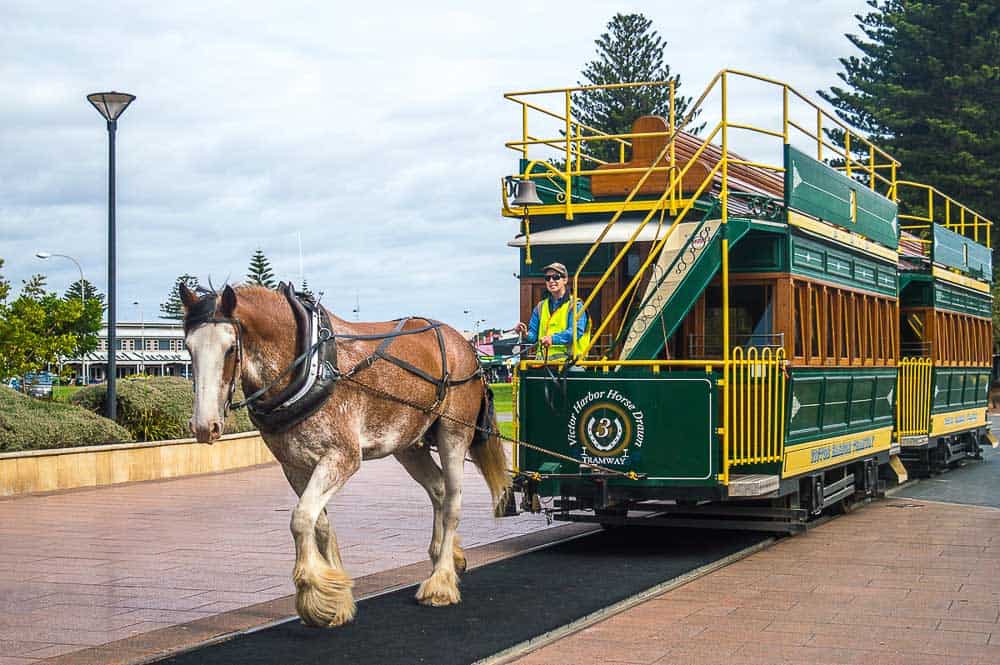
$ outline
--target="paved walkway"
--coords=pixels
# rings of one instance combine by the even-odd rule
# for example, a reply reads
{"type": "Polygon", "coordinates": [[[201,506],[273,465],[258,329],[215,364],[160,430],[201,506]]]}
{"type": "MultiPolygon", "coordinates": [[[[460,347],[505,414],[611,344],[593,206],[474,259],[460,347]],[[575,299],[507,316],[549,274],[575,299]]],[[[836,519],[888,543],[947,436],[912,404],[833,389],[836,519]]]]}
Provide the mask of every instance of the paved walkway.
{"type": "MultiPolygon", "coordinates": [[[[0,665],[22,665],[185,623],[294,594],[290,577],[295,555],[288,524],[295,497],[276,464],[232,473],[0,500],[0,665]]],[[[334,500],[331,513],[347,570],[354,578],[427,560],[432,510],[424,492],[393,459],[367,462],[334,500]]],[[[494,520],[485,484],[471,465],[467,465],[461,535],[466,549],[547,527],[543,516],[533,515],[494,520]]]]}
{"type": "Polygon", "coordinates": [[[934,491],[967,504],[983,503],[983,495],[991,495],[994,507],[1000,498],[1000,451],[989,450],[985,462],[925,480],[886,501],[876,503],[801,534],[594,625],[517,660],[518,665],[622,665],[626,664],[687,665],[769,665],[792,663],[907,665],[997,665],[1000,653],[1000,508],[943,503],[914,498],[934,491]]]}

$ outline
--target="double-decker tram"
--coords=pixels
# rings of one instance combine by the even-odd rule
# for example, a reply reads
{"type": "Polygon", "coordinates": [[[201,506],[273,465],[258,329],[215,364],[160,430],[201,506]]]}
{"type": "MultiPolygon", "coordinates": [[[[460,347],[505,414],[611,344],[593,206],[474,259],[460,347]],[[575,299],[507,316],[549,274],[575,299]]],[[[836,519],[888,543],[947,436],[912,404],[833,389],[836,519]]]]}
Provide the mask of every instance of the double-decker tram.
{"type": "Polygon", "coordinates": [[[676,117],[671,82],[508,93],[519,112],[520,132],[507,142],[518,158],[516,171],[503,179],[502,214],[520,224],[511,245],[519,250],[521,321],[546,294],[542,267],[558,261],[569,268],[569,289],[589,318],[589,337],[577,339],[568,358],[521,358],[514,381],[515,468],[525,507],[547,506],[560,519],[622,524],[640,514],[649,522],[794,531],[826,509],[850,506],[911,473],[932,473],[993,444],[986,416],[991,361],[991,221],[933,188],[904,180],[905,166],[783,82],[730,69],[717,74],[683,117],[676,117]],[[627,134],[612,134],[578,119],[579,97],[633,85],[668,88],[669,113],[639,117],[627,134]]]}

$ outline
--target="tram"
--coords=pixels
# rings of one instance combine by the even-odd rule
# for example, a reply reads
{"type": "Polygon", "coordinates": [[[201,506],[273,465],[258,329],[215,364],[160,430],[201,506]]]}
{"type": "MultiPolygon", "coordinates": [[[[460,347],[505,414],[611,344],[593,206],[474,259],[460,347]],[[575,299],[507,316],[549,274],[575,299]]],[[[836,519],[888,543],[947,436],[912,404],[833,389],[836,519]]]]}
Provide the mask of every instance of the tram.
{"type": "Polygon", "coordinates": [[[510,245],[520,253],[520,320],[546,295],[541,267],[558,260],[569,268],[569,287],[590,318],[591,335],[572,359],[521,358],[514,379],[514,468],[524,510],[549,509],[559,519],[621,525],[640,515],[647,523],[795,531],[826,510],[847,508],[913,473],[934,473],[995,444],[986,418],[991,362],[991,221],[932,187],[902,179],[903,165],[783,81],[726,69],[714,77],[683,118],[677,118],[671,82],[617,85],[669,87],[670,114],[639,117],[627,134],[611,134],[578,119],[577,100],[611,86],[578,87],[507,93],[519,112],[521,132],[505,144],[517,155],[515,171],[501,179],[502,214],[520,225],[510,245]],[[764,100],[774,109],[764,120],[749,113],[764,100]]]}

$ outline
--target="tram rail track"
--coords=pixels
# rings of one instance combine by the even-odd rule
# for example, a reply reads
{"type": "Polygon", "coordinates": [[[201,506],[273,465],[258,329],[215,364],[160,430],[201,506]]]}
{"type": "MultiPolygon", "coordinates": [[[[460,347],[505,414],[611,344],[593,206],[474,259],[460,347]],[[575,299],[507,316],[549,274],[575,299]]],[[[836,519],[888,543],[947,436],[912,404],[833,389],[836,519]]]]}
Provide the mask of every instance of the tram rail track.
{"type": "Polygon", "coordinates": [[[263,625],[196,645],[184,652],[145,661],[177,665],[200,663],[239,664],[376,663],[380,665],[419,663],[452,664],[503,663],[631,607],[655,595],[684,584],[770,545],[776,539],[766,534],[640,527],[609,531],[595,530],[573,535],[473,569],[463,577],[463,604],[447,608],[422,608],[413,599],[413,585],[380,591],[360,599],[356,622],[330,631],[306,628],[293,618],[263,625]]]}

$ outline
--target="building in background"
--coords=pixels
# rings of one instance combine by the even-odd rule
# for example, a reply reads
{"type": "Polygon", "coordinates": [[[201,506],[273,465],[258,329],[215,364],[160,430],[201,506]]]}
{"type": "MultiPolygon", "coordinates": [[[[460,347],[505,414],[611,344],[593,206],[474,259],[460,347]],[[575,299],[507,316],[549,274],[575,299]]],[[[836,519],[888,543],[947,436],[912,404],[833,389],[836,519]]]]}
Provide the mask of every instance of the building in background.
{"type": "MultiPolygon", "coordinates": [[[[143,374],[160,376],[167,375],[190,377],[191,358],[184,346],[184,332],[181,323],[155,321],[157,322],[118,322],[116,328],[116,351],[117,377],[123,377],[135,374],[143,374]]],[[[81,357],[64,359],[61,364],[62,369],[71,372],[79,383],[96,383],[106,380],[107,360],[107,325],[100,329],[98,349],[81,357]]]]}

